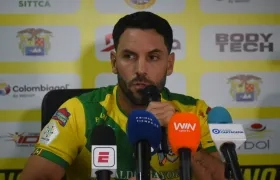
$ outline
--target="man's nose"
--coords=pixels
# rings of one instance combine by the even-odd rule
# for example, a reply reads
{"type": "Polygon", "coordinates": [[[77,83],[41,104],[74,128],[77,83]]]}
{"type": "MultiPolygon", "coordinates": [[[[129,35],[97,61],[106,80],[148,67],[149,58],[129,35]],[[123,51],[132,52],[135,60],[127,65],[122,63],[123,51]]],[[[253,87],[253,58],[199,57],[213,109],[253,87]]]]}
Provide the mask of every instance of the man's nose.
{"type": "Polygon", "coordinates": [[[144,58],[139,58],[137,64],[137,73],[139,74],[143,74],[141,75],[146,74],[147,74],[147,67],[148,63],[146,59],[144,58]]]}

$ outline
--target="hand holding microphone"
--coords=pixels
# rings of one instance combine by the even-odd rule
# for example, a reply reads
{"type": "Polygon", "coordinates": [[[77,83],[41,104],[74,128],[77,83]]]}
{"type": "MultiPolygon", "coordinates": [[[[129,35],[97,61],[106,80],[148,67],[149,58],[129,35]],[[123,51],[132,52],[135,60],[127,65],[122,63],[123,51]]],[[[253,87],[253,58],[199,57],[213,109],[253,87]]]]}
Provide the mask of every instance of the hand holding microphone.
{"type": "Polygon", "coordinates": [[[168,139],[171,146],[172,152],[179,156],[180,164],[180,180],[191,180],[191,154],[197,151],[198,147],[200,143],[201,132],[199,119],[198,118],[195,114],[189,113],[175,113],[172,117],[168,125],[168,139]]]}
{"type": "Polygon", "coordinates": [[[153,85],[149,85],[143,89],[143,94],[146,99],[147,97],[147,100],[145,101],[149,102],[148,106],[146,110],[150,112],[154,115],[156,116],[156,117],[160,122],[162,127],[161,128],[162,133],[161,142],[158,149],[158,153],[168,153],[169,149],[168,150],[167,139],[166,127],[171,117],[175,112],[175,109],[170,103],[166,102],[161,102],[161,98],[160,93],[157,87],[153,85]]]}

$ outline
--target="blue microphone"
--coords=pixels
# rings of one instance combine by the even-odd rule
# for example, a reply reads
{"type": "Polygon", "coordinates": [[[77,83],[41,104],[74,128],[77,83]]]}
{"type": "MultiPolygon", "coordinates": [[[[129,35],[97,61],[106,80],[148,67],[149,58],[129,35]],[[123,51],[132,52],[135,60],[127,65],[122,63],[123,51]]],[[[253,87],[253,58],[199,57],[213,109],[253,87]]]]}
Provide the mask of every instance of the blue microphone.
{"type": "Polygon", "coordinates": [[[154,153],[159,146],[161,142],[161,137],[162,133],[160,123],[153,114],[147,111],[143,110],[135,110],[131,112],[128,118],[127,127],[127,135],[130,142],[134,146],[135,150],[136,166],[136,180],[150,180],[150,168],[151,170],[150,163],[152,154],[151,151],[151,147],[154,153]]]}
{"type": "MultiPolygon", "coordinates": [[[[242,180],[243,180],[243,176],[242,174],[239,166],[237,154],[235,150],[236,148],[236,144],[230,141],[234,141],[234,139],[230,139],[228,136],[229,139],[225,139],[223,143],[218,147],[224,158],[226,162],[225,167],[225,176],[227,179],[242,180]]],[[[232,118],[228,110],[223,107],[218,106],[211,109],[208,114],[208,122],[211,127],[211,124],[231,124],[233,123],[232,118]]],[[[210,130],[211,136],[216,137],[212,135],[215,134],[215,132],[211,131],[210,130]]],[[[212,138],[216,145],[217,143],[215,138],[212,138]]],[[[214,129],[217,130],[217,128],[214,129]]]]}
{"type": "Polygon", "coordinates": [[[218,106],[213,108],[209,111],[208,116],[208,123],[211,124],[231,124],[233,123],[232,118],[229,112],[223,107],[218,106]]]}

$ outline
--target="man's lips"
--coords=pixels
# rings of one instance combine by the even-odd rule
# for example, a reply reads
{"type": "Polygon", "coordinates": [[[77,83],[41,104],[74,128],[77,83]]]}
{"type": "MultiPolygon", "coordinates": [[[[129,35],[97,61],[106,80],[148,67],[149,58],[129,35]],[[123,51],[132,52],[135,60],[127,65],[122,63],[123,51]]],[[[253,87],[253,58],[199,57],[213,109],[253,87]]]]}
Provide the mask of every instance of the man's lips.
{"type": "Polygon", "coordinates": [[[148,83],[136,82],[138,83],[133,83],[133,86],[137,87],[135,88],[138,89],[142,89],[149,85],[148,83]]]}

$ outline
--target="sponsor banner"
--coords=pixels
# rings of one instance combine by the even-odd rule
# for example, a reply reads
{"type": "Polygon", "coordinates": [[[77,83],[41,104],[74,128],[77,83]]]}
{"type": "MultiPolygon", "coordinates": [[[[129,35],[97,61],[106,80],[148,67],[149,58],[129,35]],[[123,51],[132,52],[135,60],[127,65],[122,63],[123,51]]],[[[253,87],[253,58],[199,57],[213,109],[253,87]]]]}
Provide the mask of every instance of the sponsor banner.
{"type": "Polygon", "coordinates": [[[132,12],[145,10],[146,11],[151,11],[157,13],[179,13],[183,11],[186,7],[186,1],[184,0],[176,0],[176,3],[173,2],[169,0],[113,0],[115,1],[109,0],[95,0],[94,3],[96,9],[101,13],[110,13],[108,14],[117,13],[132,13],[132,12]]]}
{"type": "Polygon", "coordinates": [[[0,26],[0,39],[3,39],[0,42],[0,62],[10,62],[14,61],[28,62],[53,61],[57,62],[62,61],[77,61],[80,57],[80,32],[76,27],[72,26],[42,26],[38,27],[32,26],[0,26]]]}
{"type": "Polygon", "coordinates": [[[33,152],[35,143],[38,142],[40,134],[41,128],[41,122],[37,121],[39,122],[1,122],[0,125],[0,142],[1,146],[0,151],[0,158],[25,158],[29,157],[32,152],[33,152]]]}
{"type": "Polygon", "coordinates": [[[260,120],[252,119],[248,119],[244,120],[240,119],[236,119],[233,123],[242,123],[246,134],[247,141],[237,150],[238,155],[245,154],[258,154],[262,155],[267,154],[280,154],[280,146],[279,141],[277,137],[279,135],[280,131],[278,127],[280,127],[280,120],[278,119],[258,119],[260,120]]]}
{"type": "Polygon", "coordinates": [[[237,26],[230,25],[228,26],[205,26],[201,31],[200,44],[201,52],[201,56],[206,60],[220,60],[224,61],[241,60],[280,60],[280,55],[279,53],[280,49],[280,26],[273,25],[269,26],[262,25],[252,26],[245,26],[241,25],[237,26]]]}
{"type": "MultiPolygon", "coordinates": [[[[252,166],[248,165],[250,166],[240,166],[241,170],[244,175],[244,179],[247,180],[275,180],[280,179],[280,165],[272,165],[256,166],[252,166]]],[[[0,179],[7,180],[15,180],[19,179],[21,171],[23,170],[19,169],[2,169],[4,170],[0,170],[0,179]]],[[[131,171],[118,171],[120,172],[116,175],[121,179],[126,179],[130,177],[134,176],[135,173],[131,171]]],[[[160,177],[161,174],[153,174],[154,177],[160,177]]],[[[174,175],[176,174],[177,176],[177,173],[173,173],[174,175]]],[[[173,177],[169,175],[168,175],[168,177],[173,177]]]]}
{"type": "Polygon", "coordinates": [[[201,98],[205,100],[208,104],[208,105],[213,107],[219,105],[227,107],[280,107],[280,82],[279,73],[267,72],[263,73],[259,72],[257,73],[249,72],[227,73],[218,72],[216,73],[206,73],[202,76],[201,81],[201,98]]]}
{"type": "Polygon", "coordinates": [[[214,14],[221,13],[236,13],[236,14],[240,13],[244,14],[244,13],[248,14],[252,13],[269,14],[276,14],[280,13],[280,1],[278,0],[200,0],[200,6],[202,10],[206,13],[216,13],[214,14]]]}
{"type": "Polygon", "coordinates": [[[247,166],[241,166],[241,170],[242,170],[244,176],[244,180],[276,180],[280,179],[280,165],[265,165],[261,166],[259,165],[253,166],[249,165],[247,166]]]}
{"type": "MultiPolygon", "coordinates": [[[[115,50],[114,49],[114,45],[112,35],[113,27],[111,26],[103,26],[96,28],[95,37],[95,44],[94,42],[95,48],[95,54],[98,60],[101,61],[109,61],[110,59],[110,52],[115,50]]],[[[177,60],[184,60],[186,57],[186,36],[185,29],[181,26],[172,26],[173,32],[173,43],[172,50],[175,54],[176,61],[177,60]]]]}
{"type": "MultiPolygon", "coordinates": [[[[186,94],[187,89],[186,84],[186,78],[183,74],[177,73],[173,73],[172,75],[168,76],[167,75],[166,86],[171,92],[175,93],[186,94]]],[[[110,85],[115,84],[117,84],[117,77],[115,74],[109,73],[100,73],[102,74],[98,74],[95,80],[95,87],[101,87],[110,85]]]]}
{"type": "Polygon", "coordinates": [[[0,110],[17,110],[36,109],[40,109],[43,98],[46,93],[51,90],[58,89],[66,89],[81,88],[81,81],[79,76],[75,74],[0,74],[0,110]]]}
{"type": "Polygon", "coordinates": [[[73,13],[80,9],[80,0],[76,0],[69,2],[69,0],[58,0],[60,1],[54,0],[10,0],[6,1],[0,1],[0,14],[51,14],[53,13],[58,14],[73,13]]]}

